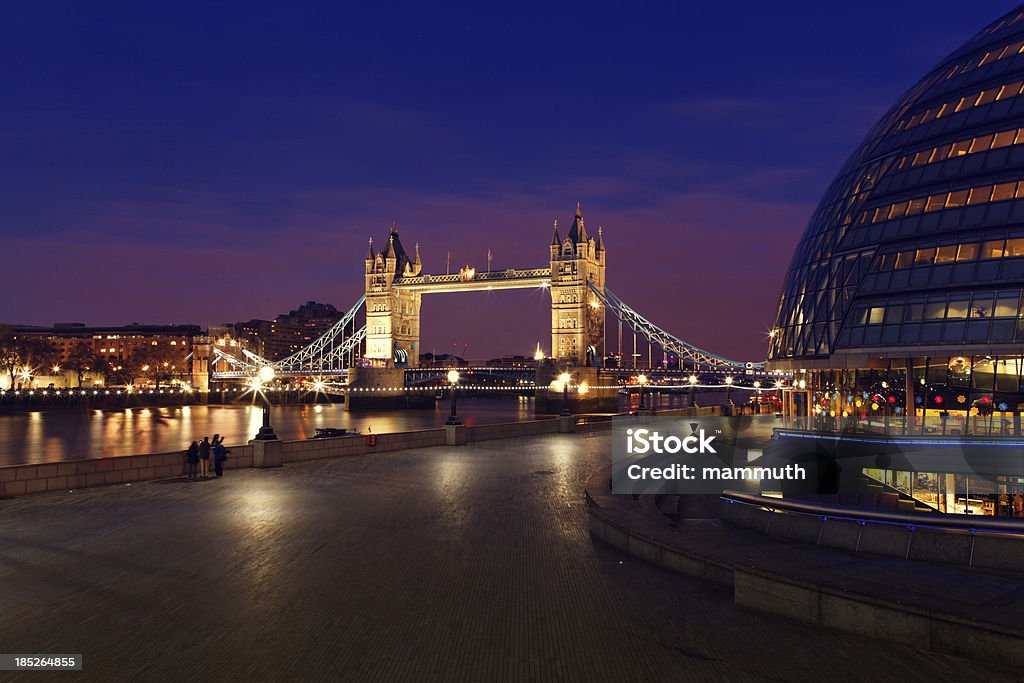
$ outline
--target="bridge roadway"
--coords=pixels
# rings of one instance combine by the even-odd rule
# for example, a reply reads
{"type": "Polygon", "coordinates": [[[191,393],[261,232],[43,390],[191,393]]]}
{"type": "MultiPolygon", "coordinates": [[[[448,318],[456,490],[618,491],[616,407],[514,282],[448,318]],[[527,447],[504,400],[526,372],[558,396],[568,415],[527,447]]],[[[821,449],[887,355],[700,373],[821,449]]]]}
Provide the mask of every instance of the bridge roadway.
{"type": "MultiPolygon", "coordinates": [[[[75,681],[218,680],[609,680],[916,680],[1005,681],[1005,671],[985,664],[893,646],[736,608],[730,590],[649,566],[590,539],[583,499],[586,479],[605,463],[608,434],[559,435],[312,462],[274,470],[230,470],[225,478],[189,484],[178,480],[0,500],[0,640],[6,653],[84,653],[84,668],[75,681]]],[[[19,681],[57,680],[57,676],[35,672],[3,678],[19,681]]]]}

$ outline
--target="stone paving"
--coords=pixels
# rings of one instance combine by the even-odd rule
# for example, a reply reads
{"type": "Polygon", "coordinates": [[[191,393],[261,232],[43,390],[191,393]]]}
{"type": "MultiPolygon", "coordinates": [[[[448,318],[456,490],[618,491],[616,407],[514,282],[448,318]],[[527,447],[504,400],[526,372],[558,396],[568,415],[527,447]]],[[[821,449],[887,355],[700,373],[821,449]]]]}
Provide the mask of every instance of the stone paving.
{"type": "Polygon", "coordinates": [[[84,672],[0,674],[0,680],[262,681],[521,680],[691,680],[996,681],[1020,679],[1016,672],[982,663],[895,647],[737,608],[728,589],[655,568],[590,540],[583,494],[586,479],[607,460],[607,434],[558,435],[304,463],[279,469],[231,471],[221,480],[190,483],[175,480],[0,500],[0,653],[84,653],[84,672]]]}

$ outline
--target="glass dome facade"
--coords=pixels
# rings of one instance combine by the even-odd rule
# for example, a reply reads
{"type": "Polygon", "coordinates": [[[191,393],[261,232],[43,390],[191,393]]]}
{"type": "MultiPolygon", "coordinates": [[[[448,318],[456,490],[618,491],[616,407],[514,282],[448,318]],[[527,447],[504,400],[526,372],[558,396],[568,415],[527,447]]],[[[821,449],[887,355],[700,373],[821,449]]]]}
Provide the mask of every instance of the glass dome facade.
{"type": "Polygon", "coordinates": [[[1024,347],[1021,295],[1024,288],[1024,12],[1020,7],[979,32],[908,90],[871,130],[830,185],[799,242],[787,274],[770,343],[769,360],[778,368],[828,368],[879,367],[884,359],[903,358],[928,372],[928,357],[1020,356],[1024,347]]]}

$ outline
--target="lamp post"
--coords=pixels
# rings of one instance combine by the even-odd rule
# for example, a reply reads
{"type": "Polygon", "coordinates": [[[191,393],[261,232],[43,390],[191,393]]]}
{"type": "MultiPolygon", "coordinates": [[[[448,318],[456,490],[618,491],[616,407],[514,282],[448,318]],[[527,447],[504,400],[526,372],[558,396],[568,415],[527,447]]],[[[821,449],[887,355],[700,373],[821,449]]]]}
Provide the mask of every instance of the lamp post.
{"type": "Polygon", "coordinates": [[[639,402],[638,411],[642,411],[646,409],[645,406],[645,393],[644,388],[648,381],[648,377],[644,374],[640,374],[637,378],[637,382],[640,388],[640,398],[639,402]]]}
{"type": "Polygon", "coordinates": [[[263,407],[262,424],[254,440],[263,441],[277,440],[277,438],[270,421],[270,405],[269,398],[262,389],[263,385],[273,381],[276,374],[272,366],[265,365],[258,370],[257,381],[253,389],[263,396],[263,407]]]}
{"type": "Polygon", "coordinates": [[[571,380],[571,376],[568,372],[564,372],[560,375],[559,380],[562,384],[563,396],[563,403],[560,415],[564,417],[572,415],[569,406],[568,391],[571,380]]]}
{"type": "MultiPolygon", "coordinates": [[[[757,407],[759,411],[761,402],[761,381],[756,381],[752,384],[757,391],[757,407]]],[[[753,408],[752,413],[753,415],[753,408]]]]}
{"type": "Polygon", "coordinates": [[[451,387],[451,399],[450,414],[445,424],[456,426],[463,424],[457,414],[457,385],[460,379],[460,373],[453,369],[448,371],[446,378],[451,387]]]}
{"type": "Polygon", "coordinates": [[[690,408],[694,406],[695,396],[695,389],[698,381],[698,377],[692,373],[688,379],[690,385],[689,404],[690,408]]]}
{"type": "Polygon", "coordinates": [[[725,383],[727,387],[727,403],[732,406],[731,394],[731,390],[734,380],[732,376],[727,376],[725,379],[725,383]]]}

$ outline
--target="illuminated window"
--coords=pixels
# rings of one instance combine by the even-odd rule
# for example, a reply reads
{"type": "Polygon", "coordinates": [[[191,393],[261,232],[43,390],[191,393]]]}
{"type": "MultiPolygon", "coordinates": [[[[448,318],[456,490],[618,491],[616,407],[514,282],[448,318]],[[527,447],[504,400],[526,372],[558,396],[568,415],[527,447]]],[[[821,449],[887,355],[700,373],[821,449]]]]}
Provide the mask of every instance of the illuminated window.
{"type": "Polygon", "coordinates": [[[1016,317],[1018,312],[1019,293],[1000,293],[996,300],[994,311],[994,317],[1016,317]]]}
{"type": "Polygon", "coordinates": [[[907,209],[909,205],[909,202],[903,202],[896,204],[892,205],[891,209],[887,218],[891,219],[901,217],[907,213],[907,209]]]}
{"type": "Polygon", "coordinates": [[[930,264],[933,262],[935,254],[935,248],[918,249],[914,260],[915,265],[930,264]]]}
{"type": "Polygon", "coordinates": [[[1008,200],[1013,198],[1017,183],[1002,183],[994,186],[991,199],[994,202],[1008,200]]]}
{"type": "Polygon", "coordinates": [[[968,317],[969,301],[969,297],[951,297],[948,306],[946,317],[949,319],[962,319],[968,317]]]}
{"type": "Polygon", "coordinates": [[[908,216],[922,213],[924,210],[926,198],[922,198],[912,199],[908,207],[907,214],[908,216]]]}
{"type": "Polygon", "coordinates": [[[970,194],[967,203],[972,205],[989,202],[992,188],[987,186],[983,188],[974,188],[970,190],[970,194]]]}
{"type": "Polygon", "coordinates": [[[1003,131],[996,134],[993,139],[991,146],[992,149],[996,149],[1014,144],[1014,140],[1017,132],[1016,130],[1011,130],[1009,131],[1003,131]]]}
{"type": "Polygon", "coordinates": [[[981,258],[984,259],[1002,258],[1004,251],[1004,240],[991,240],[983,243],[981,249],[981,258]]]}
{"type": "Polygon", "coordinates": [[[940,195],[935,195],[929,196],[925,208],[926,212],[936,211],[944,208],[947,195],[945,193],[940,195]]]}
{"type": "Polygon", "coordinates": [[[1013,238],[1007,240],[1004,253],[1004,257],[1019,257],[1024,256],[1024,238],[1013,238]]]}
{"type": "Polygon", "coordinates": [[[956,260],[957,245],[949,245],[938,247],[935,259],[935,264],[948,263],[956,260]]]}
{"type": "Polygon", "coordinates": [[[978,246],[976,243],[960,244],[957,256],[957,262],[976,260],[977,256],[978,246]]]}
{"type": "Polygon", "coordinates": [[[905,251],[898,254],[895,263],[895,268],[897,269],[908,268],[912,266],[914,261],[915,255],[915,251],[905,251]]]}
{"type": "Polygon", "coordinates": [[[965,141],[960,141],[953,144],[951,149],[950,156],[952,158],[965,155],[969,153],[972,141],[970,140],[963,140],[965,141]]]}
{"type": "Polygon", "coordinates": [[[981,106],[995,101],[999,89],[990,89],[982,92],[973,106],[981,106]]]}
{"type": "Polygon", "coordinates": [[[925,304],[924,313],[924,319],[941,319],[945,317],[946,303],[944,299],[940,301],[930,301],[925,304]]]}
{"type": "Polygon", "coordinates": [[[931,156],[932,150],[923,150],[916,153],[912,161],[912,166],[918,166],[923,165],[928,163],[931,156]]]}
{"type": "MultiPolygon", "coordinates": [[[[970,190],[963,190],[959,191],[951,192],[946,199],[945,207],[950,208],[964,206],[966,203],[970,190]]],[[[990,192],[990,188],[981,188],[987,190],[990,192]]]]}
{"type": "Polygon", "coordinates": [[[980,136],[974,139],[970,149],[970,153],[976,153],[986,151],[991,148],[993,137],[992,133],[987,135],[980,136]]]}
{"type": "Polygon", "coordinates": [[[885,307],[872,307],[869,312],[868,321],[869,324],[880,324],[884,321],[885,307]]]}
{"type": "Polygon", "coordinates": [[[1000,100],[1016,96],[1020,93],[1023,84],[1022,84],[1021,80],[1013,83],[1002,86],[997,96],[997,100],[1000,100]]]}

